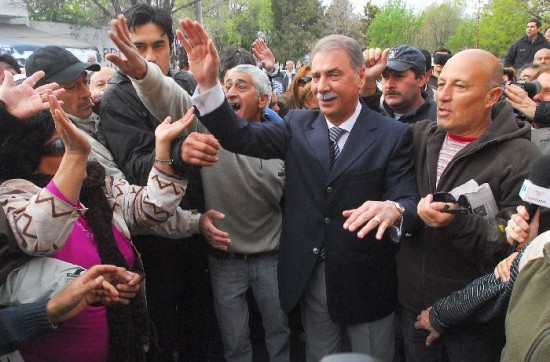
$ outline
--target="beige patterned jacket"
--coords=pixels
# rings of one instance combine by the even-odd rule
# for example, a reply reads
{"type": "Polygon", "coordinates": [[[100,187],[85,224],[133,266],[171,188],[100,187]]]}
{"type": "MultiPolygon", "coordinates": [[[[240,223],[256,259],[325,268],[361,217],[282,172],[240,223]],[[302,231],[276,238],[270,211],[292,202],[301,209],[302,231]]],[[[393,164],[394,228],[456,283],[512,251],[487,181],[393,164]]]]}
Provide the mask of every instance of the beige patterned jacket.
{"type": "MultiPolygon", "coordinates": [[[[49,190],[41,188],[26,180],[15,179],[4,182],[0,186],[0,202],[6,214],[11,228],[21,249],[28,254],[40,256],[52,254],[62,247],[70,234],[77,219],[86,212],[87,208],[77,208],[56,197],[49,190]]],[[[147,187],[130,185],[126,180],[109,177],[105,179],[105,192],[113,211],[113,223],[129,240],[131,231],[140,231],[165,222],[174,214],[187,186],[187,180],[176,176],[168,175],[153,167],[149,175],[147,187]]]]}

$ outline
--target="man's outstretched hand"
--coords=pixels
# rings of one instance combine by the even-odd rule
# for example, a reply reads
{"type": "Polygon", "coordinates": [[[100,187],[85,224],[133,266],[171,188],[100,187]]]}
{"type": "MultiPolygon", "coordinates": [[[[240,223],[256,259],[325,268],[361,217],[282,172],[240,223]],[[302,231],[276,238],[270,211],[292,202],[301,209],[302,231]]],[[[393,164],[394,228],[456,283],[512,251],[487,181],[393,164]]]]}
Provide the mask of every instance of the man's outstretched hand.
{"type": "Polygon", "coordinates": [[[199,22],[186,18],[179,21],[179,23],[185,34],[178,29],[176,33],[178,38],[187,52],[189,62],[190,70],[199,85],[199,89],[203,92],[217,85],[218,83],[218,74],[220,62],[218,53],[213,42],[209,37],[205,30],[199,22]]]}

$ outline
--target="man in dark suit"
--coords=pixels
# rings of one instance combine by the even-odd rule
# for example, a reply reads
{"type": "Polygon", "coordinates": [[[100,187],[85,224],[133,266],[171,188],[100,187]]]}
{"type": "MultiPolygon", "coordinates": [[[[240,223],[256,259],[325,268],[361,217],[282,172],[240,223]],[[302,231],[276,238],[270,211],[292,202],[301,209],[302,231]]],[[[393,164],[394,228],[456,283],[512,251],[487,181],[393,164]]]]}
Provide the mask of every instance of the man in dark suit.
{"type": "MultiPolygon", "coordinates": [[[[338,34],[321,39],[312,51],[312,89],[319,101],[320,111],[295,110],[287,115],[284,123],[254,124],[238,118],[225,98],[217,79],[219,60],[215,47],[200,24],[189,19],[179,22],[188,37],[179,32],[178,36],[188,53],[191,70],[199,85],[193,98],[202,122],[220,141],[227,150],[262,158],[280,158],[285,160],[285,210],[279,258],[279,290],[283,310],[289,312],[300,300],[305,324],[308,361],[318,361],[325,355],[341,351],[344,334],[348,336],[353,351],[365,353],[384,361],[391,361],[393,356],[393,315],[396,304],[395,254],[400,236],[409,236],[417,225],[416,208],[418,197],[413,167],[411,130],[403,124],[375,113],[359,103],[359,91],[366,75],[360,46],[352,39],[338,34]]],[[[199,147],[201,152],[211,151],[210,157],[215,158],[215,147],[204,144],[199,147]]]]}

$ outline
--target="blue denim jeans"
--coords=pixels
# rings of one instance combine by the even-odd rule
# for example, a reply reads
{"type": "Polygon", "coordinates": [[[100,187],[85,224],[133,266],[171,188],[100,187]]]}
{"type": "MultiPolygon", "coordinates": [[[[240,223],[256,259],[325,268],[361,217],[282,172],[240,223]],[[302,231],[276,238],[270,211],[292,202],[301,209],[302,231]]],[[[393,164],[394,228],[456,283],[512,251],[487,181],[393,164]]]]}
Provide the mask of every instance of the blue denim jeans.
{"type": "Polygon", "coordinates": [[[288,325],[287,315],[281,309],[279,297],[277,276],[278,252],[245,260],[239,259],[224,259],[208,255],[211,282],[214,296],[214,305],[224,347],[224,355],[227,362],[241,362],[252,361],[252,349],[249,336],[249,313],[246,298],[246,291],[250,286],[261,314],[265,333],[265,341],[270,361],[289,361],[290,353],[289,337],[290,333],[288,325]]]}
{"type": "Polygon", "coordinates": [[[429,347],[426,347],[425,340],[429,333],[425,330],[416,330],[414,326],[418,314],[416,314],[401,308],[400,315],[401,326],[404,342],[405,361],[432,362],[459,362],[479,361],[488,362],[500,360],[500,355],[505,343],[504,325],[503,320],[494,320],[488,323],[479,324],[473,323],[467,323],[461,326],[449,329],[442,334],[438,340],[429,347]]]}

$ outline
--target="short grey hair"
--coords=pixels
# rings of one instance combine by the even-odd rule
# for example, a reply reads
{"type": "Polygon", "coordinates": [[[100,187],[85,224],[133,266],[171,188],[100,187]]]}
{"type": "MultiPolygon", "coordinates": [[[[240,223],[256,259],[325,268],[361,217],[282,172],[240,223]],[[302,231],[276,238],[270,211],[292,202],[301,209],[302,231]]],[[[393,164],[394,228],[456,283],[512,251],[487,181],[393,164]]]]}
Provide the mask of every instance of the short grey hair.
{"type": "Polygon", "coordinates": [[[248,64],[243,64],[233,67],[235,68],[230,69],[228,73],[235,71],[241,72],[249,74],[260,98],[267,94],[268,96],[268,100],[265,107],[261,109],[262,115],[265,113],[265,109],[270,105],[272,94],[272,88],[271,83],[267,75],[261,69],[256,66],[248,64]]]}
{"type": "Polygon", "coordinates": [[[359,71],[364,65],[364,59],[361,47],[357,41],[347,36],[337,34],[333,34],[325,37],[319,40],[314,47],[311,53],[311,60],[319,52],[323,52],[341,50],[345,50],[355,71],[359,71]]]}

